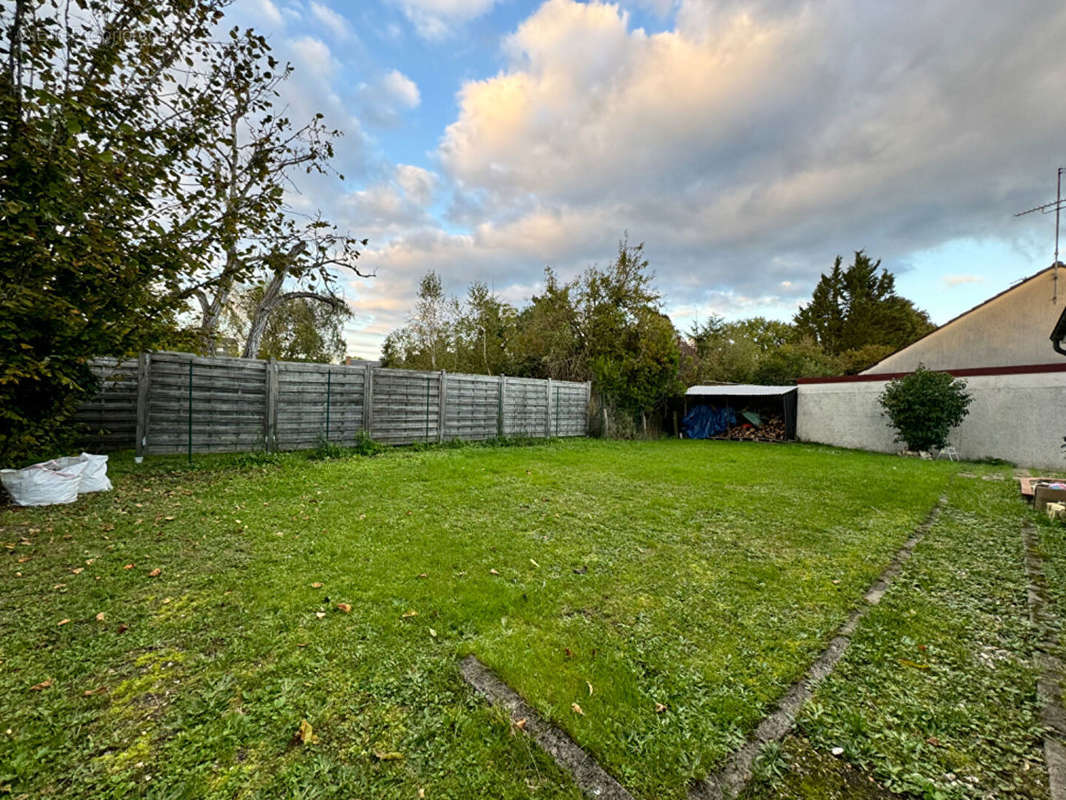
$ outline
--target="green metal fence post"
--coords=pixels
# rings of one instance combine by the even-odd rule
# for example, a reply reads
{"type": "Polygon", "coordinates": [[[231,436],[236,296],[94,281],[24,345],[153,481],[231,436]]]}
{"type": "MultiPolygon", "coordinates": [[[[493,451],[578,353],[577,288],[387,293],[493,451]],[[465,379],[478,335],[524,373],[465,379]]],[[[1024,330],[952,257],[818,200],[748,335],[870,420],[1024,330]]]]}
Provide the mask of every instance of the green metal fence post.
{"type": "Polygon", "coordinates": [[[187,447],[188,461],[191,466],[192,460],[192,423],[193,401],[193,363],[190,358],[188,369],[188,403],[187,426],[187,447]]]}

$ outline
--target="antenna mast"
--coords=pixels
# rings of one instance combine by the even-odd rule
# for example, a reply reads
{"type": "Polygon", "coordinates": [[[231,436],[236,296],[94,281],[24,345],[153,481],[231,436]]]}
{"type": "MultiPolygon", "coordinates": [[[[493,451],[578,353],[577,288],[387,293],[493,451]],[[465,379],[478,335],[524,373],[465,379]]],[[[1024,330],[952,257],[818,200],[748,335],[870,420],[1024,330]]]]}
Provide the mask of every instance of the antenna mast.
{"type": "Polygon", "coordinates": [[[1059,244],[1060,214],[1064,206],[1064,201],[1062,195],[1062,179],[1066,168],[1060,166],[1057,170],[1057,189],[1056,200],[1015,214],[1014,216],[1018,217],[1038,212],[1045,214],[1055,213],[1055,231],[1053,287],[1053,303],[1057,303],[1058,291],[1059,244]]]}

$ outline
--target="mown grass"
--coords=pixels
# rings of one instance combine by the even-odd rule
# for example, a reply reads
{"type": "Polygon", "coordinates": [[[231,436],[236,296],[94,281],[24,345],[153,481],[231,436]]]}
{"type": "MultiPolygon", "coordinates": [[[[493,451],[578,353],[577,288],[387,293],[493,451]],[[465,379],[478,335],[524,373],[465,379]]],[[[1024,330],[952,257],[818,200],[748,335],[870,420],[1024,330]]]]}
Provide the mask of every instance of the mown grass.
{"type": "Polygon", "coordinates": [[[680,798],[690,781],[717,767],[808,665],[958,471],[958,466],[814,447],[671,441],[650,443],[575,441],[523,448],[464,448],[323,461],[287,456],[274,463],[199,459],[202,469],[184,470],[179,462],[115,463],[116,490],[65,508],[0,511],[0,538],[10,546],[0,583],[0,784],[15,796],[206,798],[261,797],[579,797],[577,789],[500,714],[486,707],[458,677],[457,659],[472,652],[584,746],[639,797],[680,798]],[[302,720],[310,722],[316,741],[293,740],[302,720]]]}
{"type": "Polygon", "coordinates": [[[1047,797],[1047,775],[1042,753],[1033,656],[1037,633],[1029,621],[1021,529],[1030,512],[1020,497],[1016,481],[981,468],[956,480],[949,490],[949,503],[879,604],[864,618],[845,656],[800,715],[797,735],[788,740],[783,757],[786,767],[749,791],[747,798],[811,798],[884,797],[890,791],[923,798],[1047,797]]]}

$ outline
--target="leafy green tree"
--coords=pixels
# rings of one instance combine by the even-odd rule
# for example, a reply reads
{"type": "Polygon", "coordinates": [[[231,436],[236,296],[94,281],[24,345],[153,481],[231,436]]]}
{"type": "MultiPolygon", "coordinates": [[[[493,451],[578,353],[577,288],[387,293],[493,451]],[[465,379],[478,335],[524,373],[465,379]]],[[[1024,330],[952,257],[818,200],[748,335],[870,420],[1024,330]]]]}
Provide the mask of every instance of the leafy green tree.
{"type": "Polygon", "coordinates": [[[513,348],[514,374],[520,376],[560,379],[587,379],[587,373],[580,354],[579,316],[575,301],[575,283],[560,283],[552,268],[545,268],[545,288],[542,294],[533,296],[529,305],[519,312],[518,329],[513,348]]]}
{"type": "Polygon", "coordinates": [[[576,286],[578,365],[581,370],[574,378],[581,379],[590,378],[601,394],[622,409],[641,415],[646,427],[646,415],[661,406],[678,393],[679,338],[669,319],[660,311],[660,297],[653,287],[653,278],[641,244],[632,247],[625,239],[620,243],[615,261],[605,269],[592,267],[585,272],[576,286]]]}
{"type": "Polygon", "coordinates": [[[458,315],[455,324],[456,359],[455,370],[464,372],[494,375],[512,372],[512,344],[517,332],[517,313],[512,306],[500,300],[484,283],[476,282],[470,286],[465,302],[458,315]]]}
{"type": "Polygon", "coordinates": [[[244,336],[243,357],[255,357],[272,315],[285,313],[286,304],[301,301],[324,305],[341,314],[346,308],[335,272],[342,269],[364,278],[356,262],[367,241],[347,235],[319,215],[294,214],[285,204],[286,189],[295,185],[297,173],[330,174],[334,141],[342,134],[325,126],[322,113],[297,123],[275,105],[282,84],[291,76],[292,67],[279,65],[254,31],[232,32],[228,41],[215,48],[213,58],[193,78],[208,86],[217,86],[217,134],[195,152],[186,181],[201,188],[184,216],[217,221],[208,229],[210,250],[201,270],[188,280],[182,294],[199,302],[202,350],[213,352],[221,318],[233,295],[248,281],[263,285],[259,304],[252,312],[244,336]]]}
{"type": "MultiPolygon", "coordinates": [[[[345,356],[346,344],[343,333],[344,324],[352,315],[346,304],[336,305],[298,298],[287,303],[268,318],[258,344],[258,349],[251,357],[305,362],[328,363],[340,361],[345,356]]],[[[258,311],[261,307],[267,286],[260,284],[246,288],[237,294],[230,308],[225,330],[231,331],[236,339],[244,341],[258,311]]]]}
{"type": "Polygon", "coordinates": [[[966,382],[952,377],[949,373],[932,371],[920,365],[914,372],[888,383],[879,397],[879,401],[897,434],[896,441],[904,442],[910,450],[919,451],[945,447],[951,430],[963,421],[973,398],[966,392],[966,382]]]}
{"type": "Polygon", "coordinates": [[[789,323],[758,317],[727,323],[719,317],[713,317],[702,323],[695,323],[689,333],[690,353],[685,365],[683,381],[687,384],[721,382],[782,385],[792,383],[799,378],[842,374],[840,359],[826,354],[813,340],[804,337],[789,323]]]}
{"type": "Polygon", "coordinates": [[[42,0],[14,0],[0,8],[0,41],[4,42],[0,76],[0,265],[0,464],[24,460],[56,444],[79,402],[95,385],[87,362],[96,355],[124,355],[148,349],[173,332],[182,301],[175,292],[202,261],[209,221],[172,212],[194,203],[199,187],[181,182],[196,154],[216,132],[219,85],[185,86],[188,65],[211,59],[211,40],[225,3],[220,0],[83,0],[75,8],[42,0]]]}
{"type": "Polygon", "coordinates": [[[880,261],[873,262],[862,250],[856,252],[853,263],[846,268],[842,267],[842,258],[838,256],[830,273],[822,275],[813,293],[811,301],[796,314],[794,322],[800,337],[810,337],[830,356],[839,356],[852,351],[848,364],[857,372],[878,360],[865,362],[877,353],[891,352],[909,344],[935,328],[924,311],[919,310],[908,300],[896,294],[893,274],[880,268],[880,261]],[[862,349],[871,346],[882,348],[876,351],[862,349]]]}

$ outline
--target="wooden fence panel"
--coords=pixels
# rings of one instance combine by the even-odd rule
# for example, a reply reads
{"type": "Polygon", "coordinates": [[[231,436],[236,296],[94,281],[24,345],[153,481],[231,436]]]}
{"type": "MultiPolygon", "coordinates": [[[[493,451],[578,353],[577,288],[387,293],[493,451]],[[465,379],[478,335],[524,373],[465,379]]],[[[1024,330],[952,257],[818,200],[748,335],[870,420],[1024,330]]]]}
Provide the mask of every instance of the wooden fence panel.
{"type": "Polygon", "coordinates": [[[147,432],[144,453],[151,454],[194,452],[238,452],[265,448],[266,408],[266,361],[231,358],[204,358],[176,353],[152,353],[149,367],[150,383],[148,398],[150,426],[147,432]]]}
{"type": "Polygon", "coordinates": [[[435,442],[439,440],[440,408],[440,373],[394,369],[375,368],[373,376],[372,393],[372,425],[369,433],[373,440],[388,444],[409,444],[419,442],[435,442]]]}
{"type": "Polygon", "coordinates": [[[366,372],[362,367],[281,362],[277,365],[279,373],[277,435],[277,448],[281,450],[310,449],[325,441],[341,445],[353,443],[362,430],[363,422],[364,387],[366,372]]]}
{"type": "Polygon", "coordinates": [[[102,358],[94,361],[92,371],[100,381],[100,387],[95,397],[81,405],[74,418],[74,423],[82,427],[81,440],[85,449],[91,452],[105,452],[133,448],[135,443],[137,403],[137,361],[102,358]]]}
{"type": "Polygon", "coordinates": [[[444,439],[481,440],[495,438],[498,433],[498,420],[500,381],[497,377],[460,374],[447,374],[446,414],[444,439]]]}
{"type": "Polygon", "coordinates": [[[365,431],[377,442],[392,444],[489,439],[499,436],[586,436],[589,384],[572,382],[379,368],[365,365],[347,366],[225,358],[205,358],[182,353],[159,352],[143,355],[139,361],[96,360],[93,369],[106,378],[99,394],[80,409],[77,418],[90,432],[85,445],[100,451],[129,448],[141,437],[138,453],[157,454],[309,449],[324,441],[342,445],[351,444],[365,431]]]}

